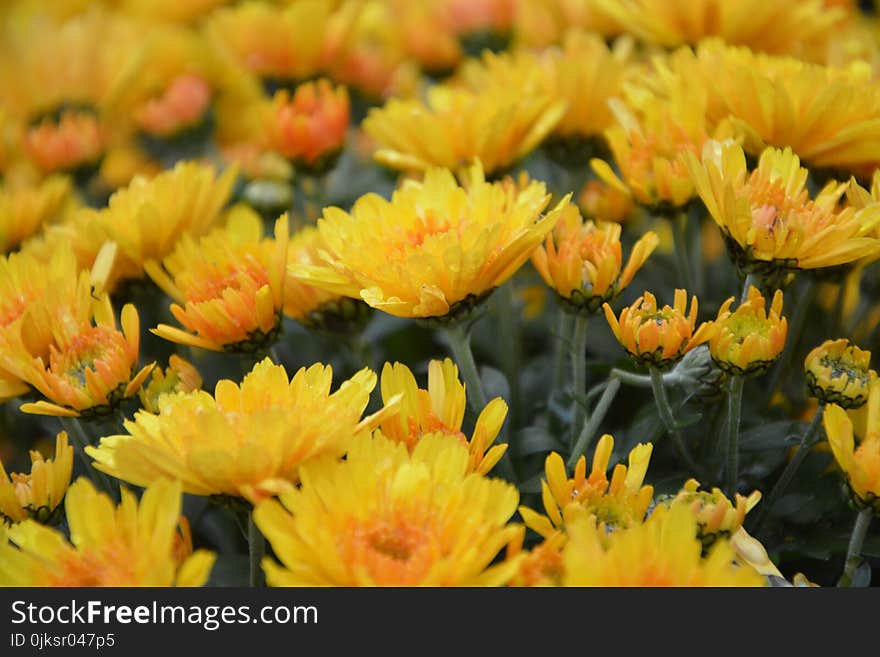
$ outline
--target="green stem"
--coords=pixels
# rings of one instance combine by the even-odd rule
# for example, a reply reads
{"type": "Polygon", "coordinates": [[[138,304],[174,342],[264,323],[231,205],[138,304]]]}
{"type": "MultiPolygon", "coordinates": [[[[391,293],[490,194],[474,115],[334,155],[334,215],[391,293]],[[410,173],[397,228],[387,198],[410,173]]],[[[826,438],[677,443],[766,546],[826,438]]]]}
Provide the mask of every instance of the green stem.
{"type": "Polygon", "coordinates": [[[857,515],[855,524],[850,539],[847,551],[844,572],[838,582],[838,587],[848,587],[852,585],[852,580],[858,566],[863,544],[872,518],[872,512],[870,508],[866,508],[861,510],[857,515]]]}
{"type": "Polygon", "coordinates": [[[783,352],[771,373],[767,388],[767,400],[771,399],[779,384],[780,380],[787,370],[801,336],[808,309],[813,299],[816,286],[815,280],[809,276],[804,281],[802,288],[795,296],[795,305],[792,311],[786,342],[783,352]]]}
{"type": "Polygon", "coordinates": [[[677,426],[666,392],[662,372],[655,367],[649,367],[652,389],[658,411],[665,428],[671,438],[679,456],[687,467],[696,474],[700,475],[700,469],[689,453],[677,426]]]}
{"type": "Polygon", "coordinates": [[[748,298],[748,294],[750,287],[756,287],[760,289],[759,281],[757,275],[753,273],[748,273],[744,281],[739,303],[741,304],[745,302],[748,298]]]}
{"type": "Polygon", "coordinates": [[[248,537],[249,559],[250,570],[249,575],[249,583],[251,587],[260,587],[264,585],[264,580],[261,562],[265,554],[265,539],[254,522],[253,510],[248,513],[248,537]]]}
{"type": "Polygon", "coordinates": [[[572,370],[572,393],[573,397],[572,426],[573,432],[578,432],[583,425],[586,413],[583,403],[583,397],[586,391],[586,359],[585,355],[589,321],[587,317],[576,316],[570,354],[572,370]]]}
{"type": "Polygon", "coordinates": [[[688,237],[687,232],[688,220],[688,216],[686,212],[680,212],[676,216],[671,218],[672,225],[674,253],[679,276],[685,289],[693,292],[694,288],[694,282],[688,252],[688,237]]]}
{"type": "Polygon", "coordinates": [[[733,375],[730,380],[728,394],[727,435],[727,494],[729,499],[734,500],[737,491],[739,459],[739,430],[744,383],[745,379],[741,376],[733,375]]]}
{"type": "Polygon", "coordinates": [[[464,323],[460,322],[446,328],[446,331],[453,357],[458,365],[466,388],[468,401],[472,408],[478,413],[487,405],[488,401],[483,388],[474,359],[470,344],[470,339],[467,327],[464,323]]]}
{"type": "Polygon", "coordinates": [[[73,445],[75,453],[84,467],[86,476],[101,489],[108,493],[113,500],[119,501],[120,497],[119,485],[114,479],[94,467],[85,451],[85,447],[93,445],[79,418],[71,418],[59,417],[62,428],[66,431],[73,445]]]}
{"type": "Polygon", "coordinates": [[[518,426],[517,415],[521,409],[520,398],[519,374],[520,366],[518,320],[515,311],[515,295],[512,281],[508,281],[499,290],[496,298],[499,324],[499,344],[501,351],[501,359],[502,369],[509,385],[510,397],[508,427],[518,426]]]}
{"type": "Polygon", "coordinates": [[[766,499],[762,505],[755,522],[753,532],[759,531],[767,515],[772,509],[778,499],[785,491],[788,485],[802,463],[811,448],[815,445],[817,434],[824,412],[825,404],[820,404],[810,424],[801,439],[794,455],[788,463],[766,499]]]}
{"type": "Polygon", "coordinates": [[[704,295],[705,281],[704,263],[703,256],[702,225],[703,217],[698,213],[686,213],[688,229],[691,234],[689,238],[691,246],[691,261],[690,265],[693,272],[694,286],[692,293],[700,298],[704,295]]]}
{"type": "Polygon", "coordinates": [[[563,388],[565,380],[565,359],[566,351],[565,346],[571,331],[572,321],[571,323],[572,316],[567,312],[561,308],[558,309],[558,327],[555,345],[553,372],[553,391],[558,391],[563,388]]]}
{"type": "Polygon", "coordinates": [[[580,456],[585,454],[594,436],[618,392],[621,385],[621,380],[613,376],[607,381],[604,391],[590,417],[584,424],[570,455],[568,463],[568,467],[573,470],[580,456]]]}
{"type": "MultiPolygon", "coordinates": [[[[646,388],[653,386],[651,376],[642,375],[615,368],[613,368],[608,376],[618,379],[622,382],[633,386],[646,388]]],[[[664,382],[668,382],[672,378],[672,373],[667,373],[663,375],[664,382]]]]}

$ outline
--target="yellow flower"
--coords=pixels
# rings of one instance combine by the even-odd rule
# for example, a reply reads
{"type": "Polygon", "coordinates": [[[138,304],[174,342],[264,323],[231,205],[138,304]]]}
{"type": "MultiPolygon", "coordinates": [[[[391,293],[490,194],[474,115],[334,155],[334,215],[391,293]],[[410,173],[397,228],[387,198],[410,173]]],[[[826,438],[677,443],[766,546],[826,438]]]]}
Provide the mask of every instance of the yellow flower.
{"type": "Polygon", "coordinates": [[[608,303],[602,304],[606,319],[614,335],[627,352],[641,365],[648,367],[668,368],[678,361],[690,350],[709,340],[711,323],[705,323],[696,328],[698,302],[696,296],[692,297],[689,313],[687,309],[687,292],[682,289],[675,289],[673,307],[666,305],[659,309],[654,295],[647,291],[628,307],[623,309],[618,320],[608,303]]]}
{"type": "Polygon", "coordinates": [[[509,586],[522,587],[534,587],[559,586],[564,572],[563,551],[567,536],[561,532],[555,533],[527,551],[523,552],[523,544],[526,528],[521,526],[515,539],[508,544],[506,552],[506,560],[519,559],[519,568],[513,579],[509,582],[509,586]]]}
{"type": "Polygon", "coordinates": [[[871,508],[875,514],[880,514],[880,378],[875,376],[871,378],[866,409],[865,428],[857,446],[854,437],[853,420],[843,408],[835,404],[829,404],[826,408],[823,417],[824,428],[835,459],[843,472],[854,504],[860,509],[871,508]]]}
{"type": "Polygon", "coordinates": [[[458,376],[458,368],[448,357],[443,361],[431,360],[428,369],[428,389],[420,389],[410,369],[402,363],[385,363],[381,375],[380,386],[383,400],[387,405],[400,394],[400,402],[395,413],[382,422],[380,426],[382,433],[388,438],[404,443],[411,452],[426,435],[437,433],[453,436],[468,448],[470,456],[468,466],[469,471],[487,474],[507,451],[507,444],[492,446],[505,420],[508,407],[502,398],[498,397],[490,401],[477,418],[472,437],[468,440],[461,430],[466,407],[466,391],[458,376]]]}
{"type": "Polygon", "coordinates": [[[623,267],[620,223],[584,221],[577,208],[570,204],[563,211],[561,217],[543,245],[532,252],[531,261],[547,285],[555,291],[564,308],[570,312],[590,315],[596,313],[604,302],[612,302],[628,286],[634,276],[657,246],[660,238],[652,231],[648,231],[633,245],[627,265],[623,267]]]}
{"type": "Polygon", "coordinates": [[[239,385],[227,378],[217,382],[213,396],[205,391],[179,392],[162,395],[157,399],[158,415],[142,410],[124,424],[127,434],[102,437],[98,447],[87,447],[87,453],[94,458],[96,469],[139,486],[145,486],[162,477],[180,479],[185,492],[197,495],[241,497],[253,503],[292,488],[298,482],[300,465],[320,456],[338,457],[343,455],[354,435],[370,429],[375,418],[360,419],[376,381],[376,375],[368,369],[361,370],[331,394],[332,368],[320,364],[300,369],[290,380],[284,367],[266,358],[255,366],[239,385]]]}
{"type": "Polygon", "coordinates": [[[288,239],[288,218],[285,213],[275,222],[274,239],[263,238],[263,223],[257,214],[243,208],[229,216],[226,226],[215,230],[198,240],[188,235],[183,236],[172,253],[163,260],[161,268],[156,261],[146,262],[145,268],[150,276],[175,302],[170,306],[173,316],[190,332],[162,323],[150,332],[173,342],[216,351],[250,352],[265,349],[276,340],[281,324],[288,239]]]}
{"type": "Polygon", "coordinates": [[[108,414],[123,400],[135,394],[152,369],[153,363],[138,369],[140,330],[138,314],[134,305],[126,304],[121,311],[120,332],[108,295],[93,293],[89,272],[78,270],[72,258],[59,252],[59,259],[64,266],[50,271],[50,286],[23,310],[20,320],[10,324],[0,340],[0,366],[38,390],[46,399],[21,405],[21,410],[28,413],[74,417],[108,414]]]}
{"type": "Polygon", "coordinates": [[[550,452],[545,461],[545,478],[542,482],[542,500],[546,517],[522,505],[519,510],[527,526],[548,539],[556,532],[567,528],[571,514],[584,510],[596,517],[598,521],[609,529],[624,528],[642,521],[652,500],[653,486],[643,484],[653,449],[652,443],[640,444],[631,450],[628,460],[628,467],[621,463],[615,464],[610,481],[606,474],[614,443],[613,437],[605,433],[596,445],[590,475],[586,475],[586,457],[582,455],[577,462],[573,478],[568,478],[562,458],[557,452],[550,452]]]}
{"type": "Polygon", "coordinates": [[[378,145],[374,159],[390,168],[412,172],[422,172],[433,167],[443,167],[456,170],[478,158],[488,174],[497,173],[514,165],[539,145],[559,121],[565,110],[565,101],[535,90],[499,86],[478,91],[446,84],[439,84],[426,89],[426,100],[390,98],[382,108],[372,108],[362,123],[363,129],[378,145]]]}
{"type": "Polygon", "coordinates": [[[394,192],[390,201],[371,193],[358,198],[350,215],[337,207],[326,208],[317,225],[327,249],[325,266],[295,266],[292,273],[303,282],[354,298],[362,298],[368,305],[395,316],[425,318],[456,317],[467,312],[516,272],[555,224],[569,197],[565,197],[551,212],[541,215],[550,200],[543,183],[533,182],[524,190],[486,182],[479,162],[469,170],[464,186],[459,186],[449,170],[433,169],[427,172],[423,182],[410,181],[394,192]]]}
{"type": "Polygon", "coordinates": [[[597,221],[608,221],[622,223],[633,213],[634,205],[631,194],[627,191],[622,191],[619,187],[610,185],[599,179],[592,179],[585,184],[578,196],[577,201],[578,205],[585,217],[597,221]]]}
{"type": "Polygon", "coordinates": [[[82,174],[85,178],[96,171],[104,154],[107,139],[96,115],[92,110],[79,110],[67,109],[62,111],[58,117],[45,117],[37,124],[28,129],[23,139],[25,151],[44,175],[56,173],[69,174],[77,177],[82,174]]]}
{"type": "Polygon", "coordinates": [[[710,325],[708,343],[710,354],[718,367],[731,374],[746,376],[762,373],[778,358],[784,349],[787,335],[787,320],[782,314],[783,294],[781,290],[776,290],[769,310],[765,309],[765,299],[756,287],[750,285],[746,300],[731,313],[730,308],[736,298],[730,297],[721,306],[716,320],[710,325]]]}
{"type": "Polygon", "coordinates": [[[182,392],[186,393],[201,389],[203,381],[197,369],[191,364],[176,354],[171,354],[168,360],[168,366],[164,371],[159,367],[155,367],[152,371],[150,381],[141,388],[138,392],[142,407],[146,410],[153,413],[159,413],[158,398],[162,395],[177,392],[182,392]]]}
{"type": "Polygon", "coordinates": [[[134,493],[123,488],[121,502],[117,508],[106,494],[97,492],[87,479],[79,478],[68,490],[65,505],[66,518],[70,528],[70,542],[58,531],[46,527],[32,520],[25,520],[8,530],[8,541],[0,541],[0,585],[50,587],[203,586],[207,580],[215,560],[214,552],[202,550],[189,554],[187,550],[178,550],[181,539],[176,531],[181,518],[181,488],[178,482],[162,481],[149,487],[139,501],[134,493]]]}
{"type": "Polygon", "coordinates": [[[43,226],[56,221],[68,214],[77,204],[76,198],[72,193],[72,186],[69,178],[61,176],[52,176],[35,185],[26,185],[4,184],[0,190],[0,252],[6,253],[16,247],[29,237],[39,232],[43,226]]]}
{"type": "Polygon", "coordinates": [[[762,152],[757,168],[748,173],[744,151],[737,143],[728,142],[707,142],[701,162],[691,154],[685,156],[698,193],[712,217],[723,233],[732,257],[742,270],[772,273],[828,267],[853,262],[861,258],[880,254],[880,240],[873,234],[880,220],[880,204],[858,210],[854,207],[840,208],[838,204],[847,185],[829,183],[814,199],[810,199],[806,186],[808,171],[800,165],[800,159],[788,148],[782,150],[768,148],[762,152]]]}
{"type": "Polygon", "coordinates": [[[31,469],[29,473],[12,473],[10,477],[0,461],[0,518],[10,524],[20,522],[30,517],[42,523],[52,522],[70,484],[73,465],[73,448],[69,445],[66,432],[57,433],[53,459],[45,459],[41,453],[35,450],[30,451],[31,469]]]}
{"type": "Polygon", "coordinates": [[[872,372],[870,365],[871,353],[854,345],[847,339],[828,339],[810,351],[804,360],[804,370],[810,393],[824,404],[835,404],[846,409],[860,408],[867,400],[872,372]]]}
{"type": "Polygon", "coordinates": [[[256,507],[254,520],[271,545],[280,563],[268,557],[262,562],[269,586],[496,586],[506,584],[516,572],[517,560],[490,565],[518,530],[509,521],[520,497],[514,485],[468,471],[469,451],[452,437],[436,434],[424,437],[410,453],[404,445],[378,434],[354,440],[344,462],[321,460],[302,468],[302,486],[256,507]]]}
{"type": "Polygon", "coordinates": [[[788,53],[808,56],[819,50],[820,45],[831,40],[845,15],[839,8],[831,9],[824,0],[778,0],[772,3],[754,0],[594,0],[597,9],[621,24],[641,40],[670,48],[685,44],[695,44],[707,37],[716,36],[728,43],[745,45],[753,50],[771,53],[788,53]]]}
{"type": "Polygon", "coordinates": [[[737,492],[734,505],[719,488],[714,487],[709,491],[701,491],[699,482],[693,478],[686,481],[681,490],[674,497],[664,502],[668,506],[683,505],[692,512],[697,521],[697,535],[705,551],[721,538],[731,539],[742,527],[746,515],[761,499],[760,491],[753,491],[747,498],[737,492]]]}
{"type": "Polygon", "coordinates": [[[591,517],[583,515],[572,520],[569,540],[564,549],[564,569],[563,584],[568,586],[661,587],[756,587],[766,585],[766,580],[750,566],[737,564],[734,550],[725,538],[718,539],[705,557],[698,535],[697,519],[686,505],[677,505],[669,509],[657,507],[644,523],[635,524],[628,528],[608,533],[591,517]]]}
{"type": "Polygon", "coordinates": [[[162,93],[147,100],[134,111],[134,119],[139,128],[144,134],[161,139],[169,139],[188,130],[193,130],[206,119],[206,114],[210,107],[213,93],[208,81],[201,76],[193,73],[183,73],[170,80],[162,93]]]}

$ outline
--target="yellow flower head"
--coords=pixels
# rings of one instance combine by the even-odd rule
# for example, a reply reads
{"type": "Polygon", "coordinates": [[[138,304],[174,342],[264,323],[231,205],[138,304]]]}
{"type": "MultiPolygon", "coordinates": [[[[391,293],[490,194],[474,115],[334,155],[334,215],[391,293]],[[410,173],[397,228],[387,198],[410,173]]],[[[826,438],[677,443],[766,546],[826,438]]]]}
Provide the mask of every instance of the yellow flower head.
{"type": "Polygon", "coordinates": [[[437,84],[426,90],[426,100],[391,98],[383,107],[371,109],[362,125],[364,130],[379,146],[373,157],[385,166],[404,171],[421,172],[433,167],[443,167],[456,170],[478,158],[488,174],[497,173],[514,165],[539,145],[559,121],[565,110],[565,101],[535,90],[531,93],[523,88],[498,86],[478,91],[449,84],[437,84]]]}
{"type": "Polygon", "coordinates": [[[183,73],[170,80],[162,92],[147,100],[134,111],[134,119],[140,131],[150,136],[162,139],[171,138],[188,130],[194,129],[204,120],[211,104],[213,92],[209,83],[205,78],[194,73],[183,73]]]}
{"type": "Polygon", "coordinates": [[[288,240],[288,219],[285,213],[275,223],[274,239],[264,238],[262,221],[256,213],[243,209],[230,215],[225,227],[217,228],[199,240],[185,234],[172,253],[164,259],[161,268],[156,261],[147,262],[145,267],[150,276],[175,302],[171,306],[171,313],[189,332],[162,323],[151,332],[173,342],[216,351],[251,352],[261,350],[272,344],[280,331],[288,240]]]}
{"type": "Polygon", "coordinates": [[[253,503],[291,488],[298,482],[300,465],[322,455],[342,456],[354,435],[371,429],[371,418],[360,420],[376,382],[376,375],[368,369],[362,370],[331,394],[332,368],[320,364],[300,369],[290,380],[283,366],[274,364],[267,358],[255,366],[239,385],[227,378],[217,382],[213,396],[205,391],[179,392],[162,395],[158,398],[158,414],[140,411],[124,425],[128,434],[103,437],[98,447],[87,447],[87,453],[94,458],[96,469],[139,486],[145,486],[164,476],[182,480],[185,492],[197,495],[241,497],[253,503]]]}
{"type": "Polygon", "coordinates": [[[354,298],[361,298],[372,307],[396,316],[423,318],[457,317],[471,311],[473,306],[514,274],[554,225],[569,199],[565,197],[551,212],[541,215],[550,200],[543,183],[533,182],[524,190],[486,181],[479,162],[469,170],[464,186],[459,186],[449,170],[429,169],[423,182],[409,181],[394,192],[390,201],[371,193],[358,198],[350,214],[336,207],[325,208],[323,217],[317,227],[326,246],[325,266],[295,266],[292,273],[303,282],[354,298]]]}
{"type": "Polygon", "coordinates": [[[68,109],[61,112],[57,119],[53,117],[45,117],[37,124],[29,128],[23,138],[23,145],[28,155],[41,172],[45,175],[56,173],[76,175],[95,172],[105,151],[107,138],[96,114],[89,109],[79,110],[68,109]]]}
{"type": "Polygon", "coordinates": [[[592,179],[585,184],[577,198],[577,203],[584,216],[595,221],[608,221],[622,223],[633,213],[634,205],[631,194],[627,191],[623,191],[619,187],[610,185],[600,179],[592,179]]]}
{"type": "Polygon", "coordinates": [[[382,422],[380,426],[382,433],[389,438],[405,444],[411,452],[426,435],[437,433],[453,436],[468,448],[470,456],[468,469],[486,475],[501,458],[507,449],[507,444],[492,446],[505,420],[508,406],[502,398],[496,397],[481,411],[475,425],[472,437],[468,440],[461,430],[466,407],[466,391],[458,376],[458,368],[448,357],[443,361],[431,360],[428,369],[428,389],[420,389],[410,369],[402,363],[386,363],[382,369],[380,386],[384,403],[389,404],[396,396],[401,395],[396,412],[382,422]]]}
{"type": "Polygon", "coordinates": [[[845,475],[847,484],[853,503],[859,508],[871,508],[875,514],[880,514],[880,378],[873,376],[870,381],[864,432],[857,445],[854,437],[853,420],[843,408],[835,404],[829,404],[826,408],[823,417],[825,432],[836,461],[845,475]]]}
{"type": "Polygon", "coordinates": [[[622,310],[618,320],[608,302],[603,304],[606,319],[614,335],[627,352],[642,366],[666,369],[678,362],[687,352],[709,339],[711,323],[705,323],[696,328],[698,302],[696,296],[692,297],[689,312],[687,308],[687,292],[682,289],[675,289],[673,306],[658,308],[655,296],[647,291],[628,307],[622,310]]]}
{"type": "Polygon", "coordinates": [[[302,486],[259,505],[253,514],[257,525],[271,545],[280,563],[268,557],[262,562],[269,586],[469,586],[506,584],[517,570],[516,560],[489,565],[515,535],[517,527],[509,523],[519,497],[514,485],[468,471],[469,451],[451,436],[435,434],[423,438],[410,453],[405,445],[376,433],[373,437],[363,436],[353,442],[344,462],[321,460],[302,468],[302,486]]]}
{"type": "Polygon", "coordinates": [[[734,505],[719,488],[714,487],[709,491],[701,491],[699,481],[690,478],[675,496],[664,502],[668,506],[683,505],[693,513],[697,521],[697,536],[706,551],[720,538],[731,538],[742,526],[746,515],[761,499],[760,491],[754,491],[747,497],[736,493],[734,505]]]}
{"type": "Polygon", "coordinates": [[[564,572],[563,548],[567,539],[566,535],[561,532],[555,533],[527,551],[523,553],[523,545],[526,527],[521,526],[515,539],[508,544],[506,554],[507,560],[519,559],[519,568],[513,579],[509,582],[509,586],[522,587],[532,587],[559,586],[564,572]]]}
{"type": "Polygon", "coordinates": [[[648,231],[634,244],[627,265],[623,266],[620,223],[584,221],[577,208],[571,204],[563,210],[561,217],[543,245],[532,252],[531,261],[543,279],[555,292],[566,310],[578,314],[591,315],[598,312],[604,302],[612,302],[629,284],[634,276],[657,246],[660,238],[652,231],[648,231]]]}
{"type": "Polygon", "coordinates": [[[150,379],[138,392],[142,407],[149,412],[159,413],[158,398],[162,395],[177,392],[182,392],[186,393],[201,389],[203,381],[197,369],[191,364],[176,354],[172,354],[168,360],[168,366],[164,371],[159,366],[153,369],[150,379]]]}
{"type": "Polygon", "coordinates": [[[653,449],[652,443],[640,444],[631,450],[628,460],[628,467],[621,463],[615,465],[609,482],[607,470],[614,443],[612,436],[604,434],[595,448],[590,475],[586,474],[586,457],[582,455],[577,462],[573,478],[568,478],[562,458],[557,452],[550,452],[545,461],[545,479],[542,483],[542,499],[546,517],[522,505],[519,510],[527,526],[546,538],[550,538],[555,532],[567,528],[571,514],[584,510],[597,518],[598,522],[609,529],[622,528],[642,522],[653,497],[653,486],[643,484],[653,449]]]}
{"type": "Polygon", "coordinates": [[[61,176],[52,176],[35,185],[26,185],[6,184],[0,187],[0,252],[5,253],[20,245],[23,241],[39,232],[43,226],[59,220],[69,213],[77,204],[76,198],[72,193],[72,186],[69,178],[61,176]]]}
{"type": "Polygon", "coordinates": [[[761,374],[778,358],[784,349],[787,335],[787,319],[782,315],[783,295],[781,290],[776,290],[769,310],[765,309],[766,301],[757,288],[750,285],[746,301],[740,304],[734,312],[729,309],[736,298],[730,297],[724,302],[719,310],[717,318],[710,326],[708,345],[713,361],[725,372],[742,376],[761,374]]]}
{"type": "Polygon", "coordinates": [[[73,465],[73,448],[69,445],[66,432],[61,431],[56,437],[54,458],[46,460],[40,452],[34,450],[30,451],[31,467],[30,473],[16,473],[8,474],[0,461],[0,519],[12,524],[31,518],[43,523],[52,522],[70,484],[73,465]]]}
{"type": "Polygon", "coordinates": [[[737,563],[736,555],[727,539],[721,538],[712,546],[707,555],[703,557],[703,547],[699,539],[697,519],[686,505],[676,505],[671,508],[657,507],[645,522],[608,534],[594,518],[584,515],[573,519],[570,529],[570,538],[564,549],[564,569],[563,584],[568,586],[702,587],[756,587],[766,585],[766,580],[750,565],[737,563]]]}
{"type": "Polygon", "coordinates": [[[218,220],[220,213],[230,196],[236,175],[236,168],[230,168],[219,174],[212,166],[192,161],[181,162],[152,178],[138,176],[126,187],[117,191],[111,196],[107,207],[99,211],[81,210],[81,225],[76,226],[71,236],[75,245],[88,238],[87,227],[90,223],[97,234],[91,237],[91,248],[97,258],[99,248],[107,241],[115,243],[117,250],[105,287],[111,290],[119,279],[144,277],[144,264],[151,260],[160,261],[171,253],[178,241],[185,235],[199,236],[205,234],[218,220]]]}
{"type": "Polygon", "coordinates": [[[852,344],[846,338],[834,340],[830,338],[810,351],[804,360],[804,370],[810,393],[823,404],[835,404],[845,409],[854,409],[863,406],[868,398],[870,380],[872,375],[870,364],[871,353],[852,344]]]}
{"type": "Polygon", "coordinates": [[[203,586],[207,580],[216,556],[212,551],[180,549],[182,540],[177,527],[182,523],[186,535],[186,522],[181,523],[181,488],[178,482],[160,481],[149,487],[139,501],[134,493],[123,488],[121,502],[117,508],[106,494],[97,492],[89,480],[80,477],[67,491],[65,511],[70,530],[70,542],[59,532],[27,519],[8,530],[8,540],[0,541],[0,585],[50,587],[203,586]]]}
{"type": "Polygon", "coordinates": [[[777,272],[828,267],[852,262],[863,257],[880,254],[880,240],[873,234],[880,220],[880,204],[858,210],[853,207],[841,209],[838,204],[847,185],[830,183],[814,198],[810,200],[806,185],[808,173],[791,149],[779,150],[770,147],[763,151],[756,169],[748,173],[743,149],[737,143],[709,141],[705,147],[701,163],[690,153],[686,157],[698,194],[723,234],[732,256],[742,271],[777,272]]]}

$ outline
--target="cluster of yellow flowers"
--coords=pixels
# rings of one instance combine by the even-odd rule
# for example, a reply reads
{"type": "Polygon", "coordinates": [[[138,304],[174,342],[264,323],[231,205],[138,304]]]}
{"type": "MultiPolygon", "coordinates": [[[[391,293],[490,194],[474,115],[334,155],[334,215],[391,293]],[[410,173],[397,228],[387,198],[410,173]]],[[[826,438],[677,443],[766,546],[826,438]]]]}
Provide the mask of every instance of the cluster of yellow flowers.
{"type": "Polygon", "coordinates": [[[808,582],[778,565],[793,521],[775,505],[809,457],[848,492],[832,500],[836,521],[858,517],[850,541],[835,551],[844,585],[865,579],[861,549],[872,517],[880,514],[880,381],[869,363],[880,320],[874,264],[880,257],[880,17],[853,2],[824,0],[297,0],[293,1],[13,0],[0,8],[0,398],[9,407],[0,426],[0,585],[200,586],[209,582],[217,553],[183,512],[184,495],[247,526],[251,584],[356,586],[755,586],[808,582]],[[798,433],[800,444],[756,431],[763,424],[798,433]],[[56,436],[52,459],[38,448],[45,435],[56,436]]]}

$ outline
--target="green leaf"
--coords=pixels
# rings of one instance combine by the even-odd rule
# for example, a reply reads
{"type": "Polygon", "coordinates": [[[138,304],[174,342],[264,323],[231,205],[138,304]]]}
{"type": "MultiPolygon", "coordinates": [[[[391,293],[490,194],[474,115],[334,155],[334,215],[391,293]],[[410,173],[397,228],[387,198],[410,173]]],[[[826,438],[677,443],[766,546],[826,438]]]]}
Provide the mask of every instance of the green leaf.
{"type": "Polygon", "coordinates": [[[784,420],[760,425],[741,432],[739,438],[739,445],[741,451],[782,450],[799,442],[802,432],[806,430],[806,423],[790,420],[784,420]]]}
{"type": "Polygon", "coordinates": [[[552,451],[556,451],[561,453],[565,450],[565,446],[557,437],[553,435],[544,427],[530,426],[522,429],[518,431],[513,441],[516,446],[516,451],[518,455],[522,456],[540,453],[548,453],[552,451]]]}

